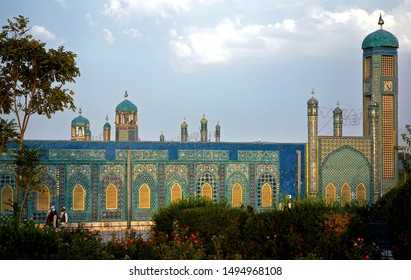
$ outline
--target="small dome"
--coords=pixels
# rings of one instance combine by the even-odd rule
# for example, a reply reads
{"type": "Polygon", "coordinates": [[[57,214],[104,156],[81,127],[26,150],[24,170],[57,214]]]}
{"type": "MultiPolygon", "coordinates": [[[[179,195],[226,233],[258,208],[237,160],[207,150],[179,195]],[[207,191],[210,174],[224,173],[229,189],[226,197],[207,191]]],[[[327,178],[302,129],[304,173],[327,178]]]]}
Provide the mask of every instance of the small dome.
{"type": "Polygon", "coordinates": [[[342,109],[337,106],[334,110],[333,112],[335,116],[336,115],[338,115],[336,114],[341,115],[343,113],[342,109]]]}
{"type": "Polygon", "coordinates": [[[106,122],[103,127],[105,129],[111,129],[111,125],[107,122],[106,122]]]}
{"type": "Polygon", "coordinates": [[[79,116],[72,120],[71,125],[72,126],[89,126],[90,124],[89,120],[86,118],[80,115],[81,116],[79,116]]]}
{"type": "Polygon", "coordinates": [[[123,100],[120,104],[118,104],[116,108],[116,112],[133,112],[137,111],[137,107],[130,101],[126,99],[127,100],[123,100]]]}
{"type": "Polygon", "coordinates": [[[84,134],[87,135],[91,135],[91,133],[90,129],[87,128],[87,130],[86,128],[84,134]]]}
{"type": "Polygon", "coordinates": [[[184,120],[182,124],[181,123],[181,128],[187,128],[188,126],[186,122],[184,120]]]}
{"type": "Polygon", "coordinates": [[[201,124],[206,124],[209,122],[205,119],[205,115],[203,115],[203,118],[201,120],[201,124]]]}
{"type": "Polygon", "coordinates": [[[220,123],[217,123],[216,128],[216,129],[220,129],[222,127],[218,124],[220,123]]]}
{"type": "Polygon", "coordinates": [[[397,38],[391,33],[385,30],[381,29],[378,30],[366,36],[362,43],[362,49],[364,49],[376,47],[388,47],[397,48],[399,47],[399,43],[397,38]]]}
{"type": "Polygon", "coordinates": [[[316,105],[314,106],[318,106],[318,101],[313,97],[309,99],[307,103],[307,105],[311,106],[316,105]]]}

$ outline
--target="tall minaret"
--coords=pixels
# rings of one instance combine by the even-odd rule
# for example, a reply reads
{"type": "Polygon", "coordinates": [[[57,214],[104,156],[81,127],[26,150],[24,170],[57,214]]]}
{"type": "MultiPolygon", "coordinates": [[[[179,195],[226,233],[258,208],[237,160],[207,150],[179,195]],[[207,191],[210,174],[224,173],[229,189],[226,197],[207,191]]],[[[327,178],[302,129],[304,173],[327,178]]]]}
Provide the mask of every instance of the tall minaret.
{"type": "Polygon", "coordinates": [[[398,176],[397,167],[397,154],[396,150],[398,135],[398,52],[399,44],[397,38],[389,32],[383,29],[384,22],[380,14],[378,23],[380,27],[378,30],[366,36],[362,43],[363,55],[363,97],[364,127],[363,131],[365,136],[370,136],[371,129],[367,126],[371,123],[370,116],[367,112],[370,102],[376,102],[379,106],[379,113],[377,119],[377,144],[378,161],[377,163],[381,178],[380,182],[382,195],[394,186],[398,176]]]}
{"type": "Polygon", "coordinates": [[[369,131],[369,136],[371,137],[372,145],[372,153],[373,185],[374,192],[373,193],[373,203],[382,195],[381,184],[380,171],[379,160],[378,145],[379,147],[378,138],[379,140],[378,133],[378,123],[379,107],[377,102],[371,101],[368,108],[368,117],[369,125],[368,123],[369,131]]]}
{"type": "Polygon", "coordinates": [[[339,102],[337,102],[337,107],[334,109],[333,114],[333,136],[340,137],[342,137],[342,131],[343,119],[343,115],[342,117],[343,112],[339,107],[339,102]]]}
{"type": "Polygon", "coordinates": [[[216,142],[220,142],[221,131],[221,127],[217,121],[217,124],[215,128],[215,134],[216,142]]]}
{"type": "Polygon", "coordinates": [[[307,105],[308,127],[308,169],[307,171],[308,175],[308,191],[310,195],[317,195],[318,191],[318,101],[314,97],[314,90],[312,90],[312,97],[308,100],[307,105]]]}
{"type": "Polygon", "coordinates": [[[185,119],[184,117],[183,123],[181,125],[181,142],[187,142],[188,140],[188,126],[185,120],[185,119]]]}
{"type": "Polygon", "coordinates": [[[201,136],[201,142],[207,142],[208,140],[208,134],[207,125],[208,121],[205,119],[205,115],[203,115],[203,118],[201,120],[201,128],[200,132],[201,136]]]}
{"type": "Polygon", "coordinates": [[[134,142],[139,140],[138,135],[138,127],[137,110],[137,106],[132,103],[131,101],[127,100],[128,94],[125,90],[124,99],[121,103],[117,105],[115,114],[116,114],[115,124],[116,130],[116,141],[121,141],[134,142]]]}
{"type": "Polygon", "coordinates": [[[105,119],[106,121],[106,122],[103,127],[103,141],[110,141],[111,135],[111,126],[108,121],[109,119],[108,114],[105,119]]]}

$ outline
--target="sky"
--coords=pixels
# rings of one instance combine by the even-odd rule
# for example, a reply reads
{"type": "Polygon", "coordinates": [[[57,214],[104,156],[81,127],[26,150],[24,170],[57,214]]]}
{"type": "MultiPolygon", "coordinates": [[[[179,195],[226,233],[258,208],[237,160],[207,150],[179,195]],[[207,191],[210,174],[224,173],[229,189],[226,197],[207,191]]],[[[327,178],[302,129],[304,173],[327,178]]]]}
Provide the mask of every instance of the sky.
{"type": "MultiPolygon", "coordinates": [[[[405,132],[405,124],[411,124],[411,80],[409,76],[411,65],[411,0],[366,0],[360,1],[290,0],[226,0],[109,0],[95,1],[73,0],[0,0],[1,27],[14,17],[21,15],[30,18],[31,34],[46,43],[48,48],[56,48],[61,45],[78,55],[76,61],[82,75],[72,84],[68,85],[75,93],[74,98],[75,104],[89,121],[93,139],[100,140],[107,115],[112,128],[111,139],[114,139],[115,106],[123,101],[125,92],[138,109],[139,137],[142,141],[158,141],[162,132],[166,141],[180,141],[180,124],[185,120],[192,139],[197,139],[201,120],[205,115],[212,142],[216,123],[221,125],[221,142],[252,142],[307,143],[307,102],[313,90],[320,106],[319,135],[332,135],[332,111],[338,104],[346,116],[343,129],[343,136],[360,136],[362,132],[362,53],[361,44],[366,35],[378,29],[378,18],[381,13],[385,23],[383,27],[399,39],[399,94],[398,98],[399,116],[398,125],[400,134],[405,132]]],[[[50,120],[43,116],[32,116],[25,139],[69,140],[71,120],[79,115],[78,110],[55,113],[50,120]]]]}

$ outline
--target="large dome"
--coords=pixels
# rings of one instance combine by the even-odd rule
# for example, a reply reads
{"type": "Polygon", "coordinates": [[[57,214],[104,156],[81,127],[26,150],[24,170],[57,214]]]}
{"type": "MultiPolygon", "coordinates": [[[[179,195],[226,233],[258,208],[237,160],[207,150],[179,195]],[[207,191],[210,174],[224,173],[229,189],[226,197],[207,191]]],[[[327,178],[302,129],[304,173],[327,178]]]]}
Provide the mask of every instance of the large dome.
{"type": "Polygon", "coordinates": [[[388,47],[397,48],[399,47],[399,43],[397,38],[391,33],[385,30],[381,29],[378,30],[374,32],[373,32],[366,36],[362,43],[362,49],[364,49],[376,47],[388,47]]]}
{"type": "Polygon", "coordinates": [[[137,111],[137,107],[130,101],[126,99],[119,104],[118,104],[116,108],[116,112],[132,112],[137,111]]]}
{"type": "Polygon", "coordinates": [[[89,126],[90,124],[89,120],[86,118],[80,115],[81,116],[79,116],[72,120],[71,125],[72,126],[89,126]]]}

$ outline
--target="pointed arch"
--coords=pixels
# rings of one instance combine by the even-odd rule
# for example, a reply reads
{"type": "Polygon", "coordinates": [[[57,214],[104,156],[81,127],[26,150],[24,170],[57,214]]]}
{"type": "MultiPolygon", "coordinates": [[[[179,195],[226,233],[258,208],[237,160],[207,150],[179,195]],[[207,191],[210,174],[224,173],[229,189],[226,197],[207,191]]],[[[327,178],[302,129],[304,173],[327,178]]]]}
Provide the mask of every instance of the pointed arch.
{"type": "Polygon", "coordinates": [[[50,199],[51,195],[49,187],[45,185],[42,185],[40,190],[38,191],[37,192],[37,210],[48,210],[50,205],[50,199]]]}
{"type": "Polygon", "coordinates": [[[112,184],[110,184],[106,189],[106,209],[109,210],[113,210],[118,208],[118,191],[116,186],[112,184]]]}
{"type": "Polygon", "coordinates": [[[341,200],[342,204],[350,203],[351,201],[351,190],[350,186],[346,183],[345,182],[341,189],[341,200]]]}
{"type": "Polygon", "coordinates": [[[175,202],[182,199],[182,190],[181,186],[177,183],[176,183],[172,186],[171,191],[171,203],[175,202]]]}
{"type": "Polygon", "coordinates": [[[242,204],[242,187],[239,183],[235,183],[232,189],[232,206],[235,207],[240,207],[242,204]]]}
{"type": "Polygon", "coordinates": [[[14,193],[12,187],[9,185],[5,185],[7,186],[4,186],[1,192],[1,208],[0,206],[1,211],[11,211],[13,210],[11,205],[10,204],[11,200],[12,202],[14,198],[14,193]]]}
{"type": "Polygon", "coordinates": [[[336,190],[335,186],[331,183],[326,186],[326,202],[327,204],[331,204],[335,202],[336,200],[336,190]]]}
{"type": "Polygon", "coordinates": [[[356,199],[359,205],[364,205],[366,201],[366,188],[364,184],[362,183],[361,183],[357,186],[356,191],[356,199]]]}
{"type": "Polygon", "coordinates": [[[84,210],[85,208],[85,189],[79,184],[73,188],[73,210],[84,210]]]}
{"type": "Polygon", "coordinates": [[[262,194],[261,202],[261,206],[264,207],[272,207],[272,187],[270,186],[271,185],[267,183],[265,184],[264,184],[261,190],[261,196],[262,194]]]}
{"type": "Polygon", "coordinates": [[[210,184],[207,183],[203,185],[202,190],[202,197],[205,198],[212,200],[213,197],[212,188],[210,185],[210,184]]]}
{"type": "Polygon", "coordinates": [[[151,207],[150,194],[151,194],[149,186],[146,184],[144,184],[140,187],[139,192],[139,208],[143,209],[147,209],[151,207]]]}

